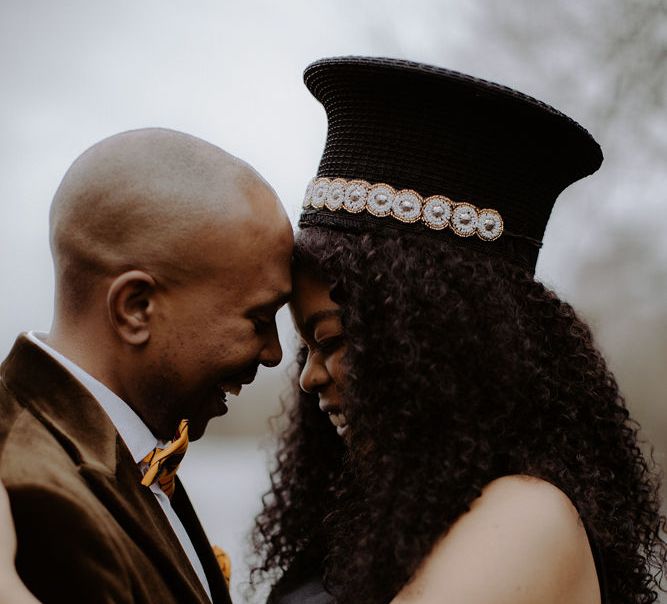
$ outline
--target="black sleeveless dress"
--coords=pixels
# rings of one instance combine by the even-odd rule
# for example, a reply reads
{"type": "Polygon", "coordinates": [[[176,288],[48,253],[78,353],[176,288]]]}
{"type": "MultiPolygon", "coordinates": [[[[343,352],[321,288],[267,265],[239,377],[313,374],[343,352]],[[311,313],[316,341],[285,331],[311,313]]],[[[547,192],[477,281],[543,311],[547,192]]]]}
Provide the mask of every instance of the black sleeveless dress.
{"type": "MultiPolygon", "coordinates": [[[[325,589],[319,576],[312,576],[290,589],[285,593],[269,600],[270,604],[335,604],[335,598],[325,589]]],[[[600,589],[601,599],[601,604],[610,604],[607,587],[607,579],[600,549],[587,530],[589,541],[594,559],[600,589]]]]}
{"type": "Polygon", "coordinates": [[[269,600],[270,604],[335,604],[335,599],[330,593],[325,590],[320,577],[314,576],[282,595],[269,600]]]}

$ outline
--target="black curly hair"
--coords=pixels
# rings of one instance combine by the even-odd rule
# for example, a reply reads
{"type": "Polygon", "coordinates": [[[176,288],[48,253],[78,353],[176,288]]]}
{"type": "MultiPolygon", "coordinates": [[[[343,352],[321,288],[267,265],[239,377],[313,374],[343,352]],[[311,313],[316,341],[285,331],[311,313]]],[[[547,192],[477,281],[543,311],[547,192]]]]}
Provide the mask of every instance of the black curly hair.
{"type": "Polygon", "coordinates": [[[572,501],[603,557],[610,603],[619,604],[656,602],[667,557],[656,468],[640,451],[637,424],[630,418],[617,384],[594,344],[591,332],[570,307],[533,278],[530,272],[505,260],[459,247],[455,243],[386,229],[357,235],[313,226],[298,232],[294,269],[308,271],[331,285],[332,298],[342,306],[348,368],[344,396],[345,415],[353,429],[346,448],[312,396],[297,390],[287,412],[289,423],[281,438],[271,491],[264,496],[264,510],[257,518],[253,541],[262,560],[252,572],[252,584],[271,581],[276,595],[313,575],[322,576],[340,603],[388,603],[406,583],[441,535],[467,510],[489,482],[504,475],[534,475],[558,486],[572,501]]]}

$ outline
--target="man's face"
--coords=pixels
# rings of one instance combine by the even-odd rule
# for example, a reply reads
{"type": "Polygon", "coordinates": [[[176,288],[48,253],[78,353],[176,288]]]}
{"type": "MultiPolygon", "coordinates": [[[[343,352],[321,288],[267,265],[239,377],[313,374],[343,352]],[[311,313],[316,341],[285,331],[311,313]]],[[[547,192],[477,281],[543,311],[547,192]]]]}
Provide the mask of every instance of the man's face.
{"type": "MultiPolygon", "coordinates": [[[[211,233],[194,243],[210,267],[205,278],[192,279],[190,283],[157,294],[155,316],[149,344],[151,356],[141,389],[143,400],[151,399],[150,406],[160,416],[154,425],[175,426],[182,417],[190,420],[189,434],[192,440],[201,437],[209,420],[227,412],[226,393],[238,394],[242,386],[253,381],[259,365],[274,366],[280,362],[282,355],[275,322],[275,313],[288,299],[291,287],[290,264],[293,243],[291,228],[283,215],[279,226],[256,224],[240,226],[233,236],[211,233]]],[[[172,434],[155,434],[164,438],[171,438],[172,434]]]]}

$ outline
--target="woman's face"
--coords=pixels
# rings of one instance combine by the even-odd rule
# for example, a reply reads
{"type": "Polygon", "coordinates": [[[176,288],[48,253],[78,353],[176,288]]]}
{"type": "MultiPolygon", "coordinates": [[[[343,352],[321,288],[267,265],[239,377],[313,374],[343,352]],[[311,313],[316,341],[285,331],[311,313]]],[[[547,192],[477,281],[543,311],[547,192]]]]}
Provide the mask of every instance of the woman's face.
{"type": "Polygon", "coordinates": [[[345,345],[340,306],[330,299],[330,285],[303,271],[298,271],[294,277],[293,286],[293,298],[290,305],[292,316],[298,332],[308,352],[306,363],[300,377],[300,386],[305,392],[318,394],[320,409],[327,414],[340,436],[345,437],[348,431],[348,425],[343,412],[342,397],[341,393],[345,374],[343,363],[345,345]]]}

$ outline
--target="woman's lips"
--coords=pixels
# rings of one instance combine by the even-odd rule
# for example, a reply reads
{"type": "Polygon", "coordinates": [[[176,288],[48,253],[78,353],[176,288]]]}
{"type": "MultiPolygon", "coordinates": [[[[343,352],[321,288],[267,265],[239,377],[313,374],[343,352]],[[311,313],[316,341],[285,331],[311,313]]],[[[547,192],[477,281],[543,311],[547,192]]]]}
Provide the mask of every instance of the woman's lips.
{"type": "Polygon", "coordinates": [[[334,425],[339,436],[343,436],[348,432],[349,428],[347,419],[341,410],[339,405],[336,405],[322,401],[320,401],[320,409],[328,415],[330,421],[334,425]]]}
{"type": "Polygon", "coordinates": [[[337,427],[343,427],[347,425],[347,420],[342,412],[329,412],[328,414],[331,422],[337,427]]]}
{"type": "Polygon", "coordinates": [[[331,422],[336,428],[336,430],[339,436],[343,436],[347,432],[349,428],[345,414],[341,413],[330,412],[328,415],[331,422]]]}

